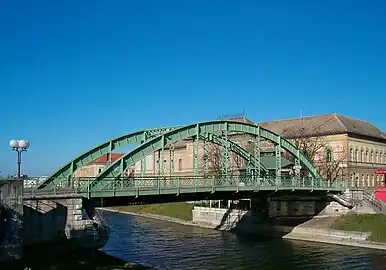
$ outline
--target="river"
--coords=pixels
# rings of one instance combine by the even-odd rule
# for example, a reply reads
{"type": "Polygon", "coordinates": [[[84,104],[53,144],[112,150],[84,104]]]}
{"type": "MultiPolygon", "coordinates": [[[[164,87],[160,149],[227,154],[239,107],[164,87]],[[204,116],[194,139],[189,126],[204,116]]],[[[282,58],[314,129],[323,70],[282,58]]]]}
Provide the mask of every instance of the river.
{"type": "Polygon", "coordinates": [[[356,248],[344,246],[329,245],[298,241],[263,239],[255,237],[238,236],[230,233],[182,225],[121,214],[105,212],[105,216],[112,228],[110,240],[103,249],[107,253],[124,259],[148,265],[156,269],[180,269],[184,270],[197,269],[203,270],[220,269],[248,270],[283,269],[289,270],[294,269],[304,270],[309,269],[327,269],[331,270],[356,269],[386,269],[386,252],[382,251],[356,248]]]}

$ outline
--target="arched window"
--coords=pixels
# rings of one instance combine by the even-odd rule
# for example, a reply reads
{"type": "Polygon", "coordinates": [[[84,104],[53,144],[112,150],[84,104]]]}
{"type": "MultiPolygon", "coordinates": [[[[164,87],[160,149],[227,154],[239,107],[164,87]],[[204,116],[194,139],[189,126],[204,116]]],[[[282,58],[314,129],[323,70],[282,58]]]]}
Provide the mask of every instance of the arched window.
{"type": "Polygon", "coordinates": [[[382,164],[383,164],[383,153],[384,152],[380,151],[379,156],[379,163],[382,164]]]}
{"type": "Polygon", "coordinates": [[[179,159],[178,162],[178,170],[181,171],[182,171],[182,159],[179,159]]]}
{"type": "Polygon", "coordinates": [[[366,150],[366,154],[365,161],[367,164],[369,161],[369,152],[370,151],[366,150]]]}
{"type": "Polygon", "coordinates": [[[365,150],[361,149],[360,154],[360,162],[364,162],[364,151],[365,150]]]}
{"type": "Polygon", "coordinates": [[[350,161],[354,161],[353,150],[354,149],[350,148],[350,161]]]}
{"type": "Polygon", "coordinates": [[[355,160],[357,163],[358,159],[358,149],[355,149],[355,160]]]}
{"type": "Polygon", "coordinates": [[[379,163],[378,154],[378,153],[376,150],[375,157],[375,163],[379,163]]]}
{"type": "Polygon", "coordinates": [[[332,160],[332,150],[328,148],[327,150],[326,148],[326,162],[331,162],[332,160]]]}

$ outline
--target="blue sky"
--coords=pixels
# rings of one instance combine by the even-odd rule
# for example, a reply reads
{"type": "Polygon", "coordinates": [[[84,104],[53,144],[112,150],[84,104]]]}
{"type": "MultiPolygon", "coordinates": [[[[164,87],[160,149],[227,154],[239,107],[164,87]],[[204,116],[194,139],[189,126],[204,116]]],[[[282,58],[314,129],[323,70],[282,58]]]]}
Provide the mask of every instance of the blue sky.
{"type": "Polygon", "coordinates": [[[255,121],[294,117],[335,112],[369,121],[386,131],[385,105],[386,89],[386,2],[381,0],[367,1],[351,0],[237,1],[93,1],[22,1],[2,0],[0,4],[0,100],[2,110],[0,136],[0,169],[4,174],[16,172],[16,157],[8,145],[9,139],[28,139],[32,143],[29,152],[24,154],[23,171],[30,175],[48,174],[72,158],[107,139],[142,128],[183,124],[213,119],[218,115],[238,113],[245,110],[247,117],[255,121]]]}

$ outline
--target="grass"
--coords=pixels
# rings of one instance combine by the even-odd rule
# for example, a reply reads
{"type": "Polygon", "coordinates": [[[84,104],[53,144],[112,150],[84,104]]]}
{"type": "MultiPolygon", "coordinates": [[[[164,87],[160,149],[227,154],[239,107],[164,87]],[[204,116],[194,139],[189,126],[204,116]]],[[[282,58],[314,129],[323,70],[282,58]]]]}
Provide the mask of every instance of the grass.
{"type": "Polygon", "coordinates": [[[378,214],[350,214],[348,215],[344,215],[340,217],[332,224],[332,228],[335,229],[348,231],[367,232],[372,233],[368,240],[380,242],[386,242],[386,215],[378,214]]]}
{"type": "Polygon", "coordinates": [[[177,218],[188,221],[192,221],[192,211],[195,205],[187,203],[166,203],[162,204],[156,204],[138,205],[134,205],[114,207],[117,210],[130,212],[141,213],[155,214],[160,215],[177,218]]]}

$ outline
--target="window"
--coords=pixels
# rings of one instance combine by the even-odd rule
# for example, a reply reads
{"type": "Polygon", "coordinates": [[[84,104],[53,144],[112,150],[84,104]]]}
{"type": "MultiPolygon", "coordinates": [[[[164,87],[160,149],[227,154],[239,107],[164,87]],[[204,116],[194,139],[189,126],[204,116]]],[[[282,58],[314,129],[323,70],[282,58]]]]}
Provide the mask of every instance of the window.
{"type": "Polygon", "coordinates": [[[167,166],[165,165],[167,165],[167,161],[165,159],[164,161],[164,165],[162,166],[164,166],[163,170],[166,171],[167,170],[167,166]]]}
{"type": "Polygon", "coordinates": [[[378,152],[376,152],[375,155],[375,163],[379,163],[378,156],[378,152]]]}
{"type": "Polygon", "coordinates": [[[356,149],[355,152],[355,160],[357,163],[358,159],[358,149],[356,149]]]}
{"type": "Polygon", "coordinates": [[[155,170],[156,172],[160,172],[160,165],[159,160],[156,160],[156,166],[155,170]]]}
{"type": "Polygon", "coordinates": [[[350,150],[350,160],[353,161],[354,159],[353,153],[353,149],[351,147],[350,150]]]}
{"type": "Polygon", "coordinates": [[[332,160],[332,153],[331,149],[327,149],[326,152],[326,162],[331,162],[332,160]]]}
{"type": "Polygon", "coordinates": [[[370,163],[373,163],[373,151],[371,151],[370,156],[370,163]]]}
{"type": "Polygon", "coordinates": [[[178,170],[181,171],[182,171],[182,159],[179,159],[178,162],[178,170]]]}
{"type": "Polygon", "coordinates": [[[369,162],[369,153],[367,149],[366,151],[366,157],[365,162],[369,162]]]}
{"type": "Polygon", "coordinates": [[[103,168],[99,168],[98,170],[98,174],[102,172],[103,168]]]}
{"type": "Polygon", "coordinates": [[[364,151],[365,150],[361,149],[360,156],[360,162],[364,162],[364,151]]]}

